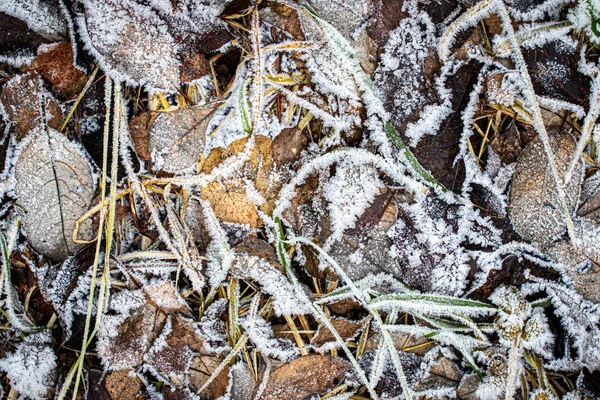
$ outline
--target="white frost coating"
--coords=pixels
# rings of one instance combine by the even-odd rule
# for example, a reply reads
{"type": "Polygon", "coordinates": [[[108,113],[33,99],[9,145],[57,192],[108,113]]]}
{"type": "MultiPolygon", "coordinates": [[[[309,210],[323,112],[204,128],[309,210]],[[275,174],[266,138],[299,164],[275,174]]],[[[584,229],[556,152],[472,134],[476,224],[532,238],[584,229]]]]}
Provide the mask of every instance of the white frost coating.
{"type": "Polygon", "coordinates": [[[117,82],[126,82],[135,86],[146,85],[150,92],[173,92],[179,89],[179,62],[176,57],[177,46],[166,25],[151,8],[130,0],[82,0],[86,15],[77,16],[77,24],[85,46],[97,60],[105,72],[117,82]]]}
{"type": "Polygon", "coordinates": [[[285,209],[289,207],[291,199],[295,196],[295,187],[302,185],[307,177],[319,170],[324,169],[335,163],[346,161],[356,165],[369,164],[385,173],[399,184],[404,185],[406,189],[418,195],[426,192],[426,188],[421,184],[404,175],[393,165],[381,157],[362,149],[350,148],[333,151],[314,159],[302,166],[288,184],[281,189],[275,210],[273,212],[273,217],[281,217],[285,209]]]}
{"type": "Polygon", "coordinates": [[[0,369],[6,373],[12,387],[20,394],[32,399],[50,398],[54,387],[56,376],[57,360],[56,356],[52,350],[48,345],[40,344],[31,344],[24,342],[18,344],[14,352],[10,353],[4,358],[0,360],[0,369]]]}
{"type": "Polygon", "coordinates": [[[249,316],[241,320],[240,324],[248,335],[250,340],[254,343],[256,347],[264,356],[274,358],[284,362],[287,362],[299,356],[300,352],[298,348],[293,345],[293,343],[288,340],[276,338],[270,324],[261,317],[248,315],[249,316]]]}
{"type": "Polygon", "coordinates": [[[336,174],[325,183],[324,195],[329,203],[329,208],[331,219],[332,237],[336,239],[340,239],[346,229],[353,228],[358,219],[378,195],[382,194],[385,186],[379,178],[377,171],[372,167],[368,165],[355,165],[348,160],[338,163],[337,167],[336,174]]]}
{"type": "Polygon", "coordinates": [[[55,2],[46,0],[11,0],[0,2],[0,11],[23,21],[27,23],[28,27],[48,39],[53,40],[60,40],[67,36],[67,26],[59,8],[55,2]]]}
{"type": "Polygon", "coordinates": [[[272,297],[275,314],[279,316],[286,315],[302,315],[311,313],[311,301],[300,285],[294,285],[288,281],[285,275],[265,260],[256,256],[244,255],[239,255],[236,259],[236,268],[242,272],[243,276],[255,281],[262,286],[262,291],[272,297]]]}

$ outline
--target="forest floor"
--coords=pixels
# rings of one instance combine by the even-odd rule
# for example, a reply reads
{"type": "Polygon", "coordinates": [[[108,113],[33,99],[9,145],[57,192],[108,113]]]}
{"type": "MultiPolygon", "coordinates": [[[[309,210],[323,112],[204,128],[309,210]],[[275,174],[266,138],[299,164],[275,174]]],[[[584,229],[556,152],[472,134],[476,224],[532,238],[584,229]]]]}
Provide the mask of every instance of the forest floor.
{"type": "Polygon", "coordinates": [[[595,124],[600,110],[600,0],[284,0],[17,0],[0,2],[0,397],[11,399],[329,399],[600,399],[600,128],[595,124]]]}

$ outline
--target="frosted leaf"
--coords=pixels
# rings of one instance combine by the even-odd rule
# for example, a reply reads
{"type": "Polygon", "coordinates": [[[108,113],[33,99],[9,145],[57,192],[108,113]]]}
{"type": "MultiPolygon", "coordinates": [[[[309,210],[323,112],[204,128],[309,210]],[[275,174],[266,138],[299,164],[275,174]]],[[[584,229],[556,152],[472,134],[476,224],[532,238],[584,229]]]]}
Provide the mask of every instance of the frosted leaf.
{"type": "Polygon", "coordinates": [[[232,400],[245,400],[251,398],[256,384],[255,377],[245,361],[241,361],[230,368],[230,385],[228,389],[229,398],[232,400]]]}
{"type": "MultiPolygon", "coordinates": [[[[375,64],[372,59],[373,46],[367,34],[366,28],[369,17],[369,1],[365,0],[350,2],[343,0],[314,0],[310,2],[311,8],[322,18],[336,28],[351,44],[356,54],[357,59],[365,70],[370,74],[374,70],[375,64]]],[[[302,29],[307,39],[319,41],[320,37],[319,32],[303,13],[299,13],[302,29]]]]}
{"type": "Polygon", "coordinates": [[[38,74],[34,73],[30,73],[14,77],[5,84],[0,95],[0,114],[3,114],[6,119],[14,124],[14,134],[18,140],[22,139],[31,131],[45,122],[49,127],[58,129],[62,123],[63,118],[62,111],[58,103],[54,98],[44,87],[38,74]]]}
{"type": "Polygon", "coordinates": [[[539,354],[544,354],[550,347],[554,338],[550,330],[547,318],[540,308],[536,308],[534,314],[527,320],[522,337],[523,339],[523,348],[534,351],[539,354]]]}
{"type": "MultiPolygon", "coordinates": [[[[32,133],[32,137],[21,152],[15,166],[15,175],[17,182],[15,189],[22,228],[31,246],[54,261],[61,261],[78,250],[83,246],[73,242],[73,232],[76,220],[88,210],[95,192],[92,170],[80,147],[70,141],[56,130],[39,127],[32,133]]],[[[79,238],[90,239],[92,234],[90,221],[80,225],[79,238]]]]}
{"type": "Polygon", "coordinates": [[[353,228],[358,218],[385,189],[385,186],[379,178],[377,170],[369,165],[353,165],[347,162],[343,162],[338,165],[335,175],[326,182],[324,188],[325,199],[329,202],[330,222],[333,237],[340,238],[346,229],[353,228]]]}
{"type": "Polygon", "coordinates": [[[176,92],[179,88],[179,62],[176,57],[177,46],[166,25],[151,7],[129,0],[83,0],[84,14],[78,16],[77,21],[80,33],[86,47],[95,57],[104,71],[116,81],[123,81],[136,86],[145,85],[150,92],[176,92]]]}
{"type": "Polygon", "coordinates": [[[0,3],[0,12],[5,13],[26,22],[29,28],[41,35],[49,40],[59,40],[64,39],[67,35],[67,25],[57,2],[49,0],[12,0],[10,1],[4,1],[0,3]]]}
{"type": "MultiPolygon", "coordinates": [[[[165,380],[177,388],[181,388],[187,385],[187,380],[194,353],[188,342],[193,343],[198,342],[191,333],[185,329],[187,321],[183,320],[182,318],[169,316],[167,321],[161,333],[154,341],[153,345],[143,357],[145,364],[144,368],[150,370],[157,379],[165,380]]],[[[200,347],[202,342],[197,343],[200,347]]]]}
{"type": "Polygon", "coordinates": [[[209,306],[202,317],[198,326],[199,333],[204,337],[205,341],[204,346],[207,351],[218,353],[226,351],[230,348],[227,342],[225,324],[221,318],[227,311],[227,299],[218,299],[209,306]]]}
{"type": "Polygon", "coordinates": [[[586,299],[600,304],[600,227],[597,223],[586,218],[575,218],[573,223],[575,235],[580,241],[579,246],[575,247],[567,240],[558,242],[548,249],[547,254],[559,263],[566,265],[565,272],[573,282],[576,291],[586,299]]]}
{"type": "Polygon", "coordinates": [[[349,363],[341,358],[328,356],[316,355],[301,357],[283,365],[270,373],[268,382],[260,400],[301,399],[305,399],[311,395],[320,394],[334,388],[337,383],[351,367],[349,363]]]}
{"type": "Polygon", "coordinates": [[[162,114],[156,119],[149,133],[149,149],[152,160],[156,168],[169,172],[179,172],[194,166],[195,162],[201,158],[204,148],[206,129],[210,121],[213,109],[209,108],[196,109],[188,108],[162,114]]]}
{"type": "MultiPolygon", "coordinates": [[[[509,201],[509,216],[515,230],[523,238],[530,241],[546,244],[566,229],[565,213],[556,191],[556,187],[542,142],[538,136],[524,148],[517,164],[513,177],[509,201]]],[[[566,172],[570,161],[575,149],[575,143],[569,134],[556,131],[550,138],[559,175],[563,176],[566,172]]],[[[579,187],[583,174],[582,164],[578,163],[574,178],[564,188],[567,199],[570,215],[574,211],[579,194],[579,187]]]]}
{"type": "MultiPolygon", "coordinates": [[[[404,130],[410,122],[415,122],[424,107],[435,102],[437,98],[435,91],[431,87],[433,83],[432,73],[437,65],[435,61],[435,27],[426,13],[419,13],[400,20],[399,26],[391,32],[389,40],[385,47],[385,51],[381,56],[381,61],[374,76],[374,83],[381,92],[387,110],[391,116],[391,121],[400,130],[404,130]]],[[[414,140],[419,139],[415,136],[409,138],[414,140]]]]}
{"type": "Polygon", "coordinates": [[[4,358],[0,360],[0,369],[6,373],[12,387],[20,394],[33,399],[37,399],[52,398],[55,383],[57,368],[57,358],[53,351],[49,346],[40,344],[31,344],[24,342],[18,344],[14,352],[9,354],[4,358]]]}
{"type": "Polygon", "coordinates": [[[257,256],[240,253],[237,257],[233,265],[232,272],[236,275],[243,279],[252,279],[262,286],[261,291],[271,296],[273,300],[273,306],[276,315],[299,315],[306,314],[311,312],[310,303],[310,299],[302,286],[295,286],[290,283],[284,274],[272,264],[266,260],[257,256]]]}
{"type": "MultiPolygon", "coordinates": [[[[332,258],[336,260],[352,280],[358,280],[375,274],[384,272],[398,279],[404,279],[403,272],[403,266],[391,247],[393,243],[388,234],[396,219],[397,205],[388,193],[378,197],[359,219],[355,229],[350,229],[339,239],[330,241],[328,253],[332,258]]],[[[413,283],[409,277],[409,284],[413,283]]],[[[333,222],[333,214],[331,217],[333,222]]]]}

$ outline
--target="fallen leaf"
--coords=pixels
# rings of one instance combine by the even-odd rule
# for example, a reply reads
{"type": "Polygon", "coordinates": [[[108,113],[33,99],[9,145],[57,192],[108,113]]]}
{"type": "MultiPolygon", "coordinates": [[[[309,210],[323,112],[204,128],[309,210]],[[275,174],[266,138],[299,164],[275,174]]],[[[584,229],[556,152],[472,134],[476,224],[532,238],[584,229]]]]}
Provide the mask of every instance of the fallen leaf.
{"type": "Polygon", "coordinates": [[[482,381],[480,377],[476,374],[468,374],[463,377],[460,383],[457,393],[458,398],[462,400],[480,400],[476,393],[477,390],[482,381]]]}
{"type": "Polygon", "coordinates": [[[28,74],[16,76],[6,83],[0,95],[0,100],[9,121],[15,124],[14,131],[16,138],[19,140],[23,139],[31,130],[40,125],[45,120],[47,125],[52,128],[58,129],[62,123],[62,111],[59,105],[49,92],[44,89],[38,74],[34,73],[28,73],[28,74]],[[42,116],[41,110],[44,110],[44,115],[42,116]]]}
{"type": "Polygon", "coordinates": [[[97,351],[100,358],[108,370],[126,370],[134,368],[142,364],[145,355],[152,347],[156,338],[160,335],[170,315],[177,313],[189,314],[189,308],[172,283],[167,281],[146,284],[142,291],[124,291],[119,293],[120,299],[112,298],[117,304],[126,303],[126,307],[131,309],[124,310],[122,306],[116,307],[120,314],[106,316],[98,337],[97,351]]]}
{"type": "MultiPolygon", "coordinates": [[[[353,340],[362,332],[369,320],[368,317],[359,321],[354,321],[338,317],[333,317],[329,320],[337,332],[342,338],[346,342],[353,340]]],[[[320,324],[318,330],[311,340],[311,344],[318,347],[321,347],[325,345],[337,347],[339,346],[336,339],[331,331],[327,326],[320,324]]]]}
{"type": "Polygon", "coordinates": [[[316,355],[308,355],[310,356],[301,357],[287,363],[271,372],[265,389],[259,400],[278,400],[282,399],[291,400],[303,400],[309,396],[317,394],[321,394],[331,389],[342,379],[344,375],[351,367],[348,362],[340,358],[328,356],[316,355]]]}
{"type": "Polygon", "coordinates": [[[462,377],[459,371],[454,363],[446,357],[443,357],[429,366],[426,376],[418,381],[414,389],[420,391],[432,390],[437,390],[450,387],[454,389],[458,387],[462,377]]]}
{"type": "MultiPolygon", "coordinates": [[[[22,228],[31,246],[54,261],[61,261],[78,250],[83,246],[73,242],[73,232],[76,220],[88,210],[94,195],[94,180],[91,168],[80,147],[54,129],[39,127],[32,133],[32,137],[20,154],[15,167],[15,175],[17,183],[15,189],[22,228]]],[[[91,239],[91,221],[80,225],[79,238],[91,239]]]]}
{"type": "MultiPolygon", "coordinates": [[[[188,108],[160,114],[154,122],[148,136],[148,148],[155,168],[169,172],[178,172],[194,166],[195,162],[200,159],[204,149],[206,130],[213,112],[213,108],[188,108]]],[[[141,140],[139,146],[144,146],[141,140]]]]}
{"type": "Polygon", "coordinates": [[[143,357],[146,365],[157,379],[163,380],[175,387],[180,389],[186,386],[190,370],[190,366],[194,357],[194,351],[188,343],[193,344],[194,347],[201,346],[202,340],[196,340],[193,329],[191,330],[185,326],[192,321],[187,322],[182,318],[178,316],[169,316],[162,332],[155,341],[153,345],[143,357]]]}
{"type": "Polygon", "coordinates": [[[199,79],[206,75],[211,73],[210,66],[209,62],[204,54],[200,53],[195,53],[183,58],[182,63],[180,70],[180,82],[191,82],[195,80],[199,79]]]}
{"type": "Polygon", "coordinates": [[[595,174],[585,180],[582,189],[579,209],[577,211],[577,215],[589,219],[593,220],[597,223],[600,223],[600,174],[595,174]]]}
{"type": "MultiPolygon", "coordinates": [[[[556,192],[556,186],[541,139],[538,137],[528,144],[523,151],[517,162],[510,191],[508,213],[515,230],[524,240],[546,244],[566,229],[565,212],[556,192]]],[[[549,136],[559,176],[564,177],[576,146],[571,136],[561,131],[550,131],[549,136]]],[[[573,212],[579,196],[579,188],[583,173],[583,167],[580,161],[573,173],[574,175],[569,184],[564,187],[569,215],[573,212]]]]}
{"type": "Polygon", "coordinates": [[[80,34],[87,48],[97,60],[104,71],[116,81],[124,81],[137,86],[145,85],[152,92],[176,92],[179,88],[179,62],[177,58],[177,46],[166,25],[153,8],[142,3],[132,0],[121,1],[115,0],[84,0],[83,5],[84,13],[77,18],[80,34]]]}
{"type": "Polygon", "coordinates": [[[141,380],[135,375],[130,375],[130,371],[124,371],[114,371],[108,374],[105,379],[104,385],[112,400],[129,400],[138,398],[138,393],[141,389],[141,380]]]}
{"type": "Polygon", "coordinates": [[[548,250],[548,255],[557,261],[568,266],[565,270],[566,273],[573,282],[576,291],[586,299],[595,303],[600,303],[600,225],[593,221],[586,218],[578,218],[573,221],[575,233],[581,242],[580,246],[576,248],[567,240],[556,243],[548,250]]]}
{"type": "Polygon", "coordinates": [[[81,91],[85,85],[87,80],[86,74],[81,70],[74,66],[74,62],[73,51],[71,43],[66,40],[57,44],[50,46],[47,50],[36,57],[33,61],[31,65],[35,68],[41,67],[41,74],[45,80],[51,84],[60,100],[68,100],[81,91]]]}
{"type": "MultiPolygon", "coordinates": [[[[203,188],[201,198],[210,202],[217,217],[224,222],[231,222],[250,226],[255,228],[262,225],[257,209],[269,215],[273,211],[276,198],[282,183],[282,176],[276,173],[276,167],[273,162],[272,147],[272,141],[268,138],[258,134],[254,139],[254,146],[250,150],[248,159],[233,177],[213,182],[203,188]],[[248,194],[248,181],[252,183],[264,201],[259,205],[255,204],[254,196],[248,194]]],[[[203,164],[202,173],[209,173],[226,159],[236,156],[243,151],[248,142],[248,138],[243,138],[233,142],[227,149],[219,148],[213,149],[203,164]]]]}
{"type": "Polygon", "coordinates": [[[231,367],[231,375],[232,379],[230,391],[229,393],[231,400],[244,400],[252,398],[253,393],[256,385],[256,381],[252,372],[248,367],[246,361],[241,361],[231,367]]]}
{"type": "Polygon", "coordinates": [[[292,164],[300,159],[301,152],[306,146],[308,142],[308,139],[301,129],[297,128],[284,128],[273,141],[272,148],[273,158],[278,165],[287,165],[292,164]]]}
{"type": "Polygon", "coordinates": [[[139,157],[145,160],[150,160],[151,158],[149,150],[149,133],[154,123],[158,117],[159,113],[147,111],[133,118],[129,122],[129,131],[134,147],[135,151],[139,157]]]}

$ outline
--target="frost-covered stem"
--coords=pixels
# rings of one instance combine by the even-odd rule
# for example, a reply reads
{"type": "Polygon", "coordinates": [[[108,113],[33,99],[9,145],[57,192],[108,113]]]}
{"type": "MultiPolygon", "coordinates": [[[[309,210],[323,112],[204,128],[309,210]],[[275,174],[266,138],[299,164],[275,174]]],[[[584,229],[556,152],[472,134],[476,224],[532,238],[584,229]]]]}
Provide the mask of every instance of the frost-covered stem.
{"type": "MultiPolygon", "coordinates": [[[[115,93],[113,129],[113,141],[112,145],[110,195],[108,211],[108,219],[106,228],[104,260],[104,267],[99,295],[96,308],[96,317],[93,332],[89,332],[91,321],[91,316],[95,285],[95,275],[97,271],[98,261],[96,257],[94,264],[96,268],[92,277],[92,282],[94,282],[94,287],[90,287],[90,294],[88,300],[88,307],[81,351],[73,394],[73,399],[76,399],[80,380],[83,375],[83,361],[88,347],[96,333],[101,323],[102,317],[105,309],[108,304],[110,285],[109,281],[110,261],[116,210],[117,180],[119,149],[119,136],[121,121],[120,105],[121,100],[120,83],[115,86],[115,93]]],[[[106,185],[106,178],[108,151],[108,135],[105,129],[103,152],[103,171],[102,194],[102,203],[104,200],[106,185]]],[[[99,231],[97,240],[96,255],[99,255],[99,249],[103,231],[99,231]]],[[[107,215],[103,215],[100,219],[105,220],[107,215]]],[[[102,206],[102,213],[106,209],[102,206]]],[[[109,119],[109,115],[107,111],[107,120],[109,119]]],[[[110,88],[106,90],[110,94],[110,88]]],[[[110,86],[110,82],[106,83],[110,86]]],[[[102,225],[99,229],[103,229],[102,225]]]]}
{"type": "Polygon", "coordinates": [[[258,124],[262,107],[262,82],[263,68],[261,46],[260,23],[258,9],[256,5],[252,15],[252,27],[253,39],[252,44],[254,56],[255,67],[254,80],[253,79],[254,87],[253,115],[252,130],[254,133],[258,128],[258,124]]]}
{"type": "MultiPolygon", "coordinates": [[[[106,110],[103,137],[103,157],[101,185],[101,205],[99,226],[96,241],[95,257],[93,265],[88,302],[81,353],[76,362],[76,370],[72,370],[67,377],[58,399],[64,398],[72,379],[76,374],[75,386],[73,392],[73,400],[77,397],[78,388],[83,370],[83,361],[87,348],[92,314],[97,272],[99,263],[100,253],[106,215],[106,209],[104,205],[106,195],[108,148],[111,116],[110,112],[112,101],[112,92],[113,82],[108,76],[105,85],[105,99],[106,110]]],[[[98,310],[102,309],[98,306],[98,310]]],[[[116,124],[115,129],[118,129],[116,124]]]]}
{"type": "Polygon", "coordinates": [[[506,381],[505,400],[511,400],[514,398],[514,394],[516,390],[516,382],[519,369],[519,362],[521,355],[522,350],[521,343],[521,333],[514,339],[510,352],[508,363],[508,368],[506,381]]]}
{"type": "Polygon", "coordinates": [[[594,126],[600,112],[600,73],[597,73],[593,82],[592,88],[592,92],[590,95],[590,105],[589,110],[584,120],[582,132],[574,154],[569,166],[569,168],[565,177],[565,185],[569,183],[572,177],[581,155],[583,152],[586,145],[591,138],[594,126]]]}
{"type": "Polygon", "coordinates": [[[295,237],[291,242],[307,244],[317,250],[334,269],[336,273],[350,288],[355,297],[366,307],[381,330],[384,341],[388,348],[394,366],[402,387],[404,396],[407,400],[411,399],[411,392],[405,375],[391,336],[378,311],[368,305],[370,300],[367,295],[359,289],[345,272],[333,258],[327,254],[324,250],[308,239],[301,237],[295,237]]]}
{"type": "Polygon", "coordinates": [[[7,243],[4,235],[0,234],[0,244],[2,255],[2,271],[3,285],[5,289],[6,303],[6,314],[12,326],[21,331],[30,331],[34,328],[23,323],[15,311],[15,300],[17,297],[12,285],[10,276],[10,261],[9,259],[12,248],[12,243],[7,243]]]}
{"type": "Polygon", "coordinates": [[[534,120],[534,127],[542,141],[555,184],[556,190],[563,209],[569,236],[574,246],[578,246],[578,241],[576,237],[573,224],[567,203],[563,180],[560,177],[556,164],[554,155],[542,116],[541,111],[525,61],[517,37],[516,37],[510,16],[504,4],[501,0],[495,0],[495,4],[499,15],[502,21],[504,31],[506,32],[512,48],[512,52],[515,63],[525,84],[532,113],[534,120]]]}

